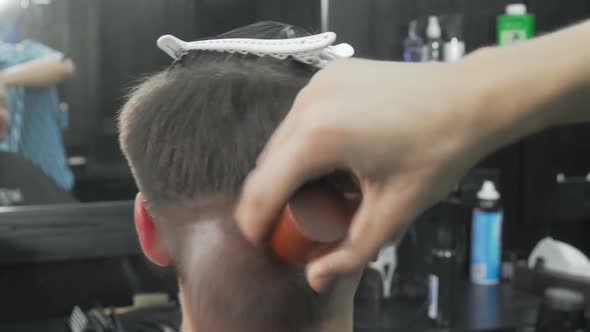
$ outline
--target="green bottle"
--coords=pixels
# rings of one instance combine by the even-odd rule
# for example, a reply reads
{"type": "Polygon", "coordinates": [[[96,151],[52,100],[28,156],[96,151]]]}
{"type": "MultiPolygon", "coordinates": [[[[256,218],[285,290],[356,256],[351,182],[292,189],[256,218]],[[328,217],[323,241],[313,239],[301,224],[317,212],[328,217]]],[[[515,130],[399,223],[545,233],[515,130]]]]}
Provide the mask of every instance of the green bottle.
{"type": "Polygon", "coordinates": [[[522,4],[511,4],[506,7],[506,13],[497,17],[497,41],[499,45],[505,45],[532,38],[534,36],[535,28],[535,18],[533,14],[528,14],[526,5],[522,4]]]}

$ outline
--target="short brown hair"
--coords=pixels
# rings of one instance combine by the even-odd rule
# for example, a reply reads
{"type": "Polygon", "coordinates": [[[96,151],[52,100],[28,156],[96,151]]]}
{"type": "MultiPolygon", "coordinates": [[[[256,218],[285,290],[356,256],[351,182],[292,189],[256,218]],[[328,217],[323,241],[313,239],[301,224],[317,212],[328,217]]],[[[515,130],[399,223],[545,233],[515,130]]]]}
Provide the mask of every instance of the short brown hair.
{"type": "MultiPolygon", "coordinates": [[[[288,111],[296,95],[315,72],[314,68],[290,59],[283,60],[246,54],[201,51],[188,53],[165,70],[150,77],[133,90],[119,117],[120,142],[123,150],[130,162],[140,189],[150,204],[154,205],[220,193],[236,195],[246,175],[253,167],[258,154],[269,136],[288,111]]],[[[220,36],[226,38],[289,38],[308,34],[301,29],[279,22],[261,22],[226,33],[220,36]]]]}
{"type": "MultiPolygon", "coordinates": [[[[307,83],[316,70],[312,67],[290,59],[284,60],[250,55],[200,51],[186,54],[169,68],[152,76],[133,90],[119,117],[120,143],[133,171],[136,180],[152,212],[165,205],[222,195],[235,199],[248,172],[254,167],[256,159],[267,139],[289,110],[297,94],[307,83]]],[[[210,245],[208,259],[198,258],[199,267],[211,275],[191,283],[191,275],[196,261],[187,258],[187,243],[182,244],[177,255],[172,255],[181,279],[186,280],[190,294],[205,302],[193,307],[193,315],[200,329],[219,332],[235,330],[248,331],[296,332],[307,331],[319,322],[322,303],[328,296],[315,293],[307,284],[301,270],[275,261],[270,255],[249,245],[237,230],[231,216],[226,214],[218,226],[225,241],[210,245]],[[226,257],[217,257],[224,252],[226,257]]],[[[229,32],[221,36],[225,38],[292,38],[309,34],[300,29],[283,23],[263,22],[229,32]]],[[[190,231],[173,232],[176,242],[182,242],[180,238],[196,241],[205,234],[192,227],[190,231]]],[[[155,220],[161,228],[167,228],[170,220],[155,220]]]]}

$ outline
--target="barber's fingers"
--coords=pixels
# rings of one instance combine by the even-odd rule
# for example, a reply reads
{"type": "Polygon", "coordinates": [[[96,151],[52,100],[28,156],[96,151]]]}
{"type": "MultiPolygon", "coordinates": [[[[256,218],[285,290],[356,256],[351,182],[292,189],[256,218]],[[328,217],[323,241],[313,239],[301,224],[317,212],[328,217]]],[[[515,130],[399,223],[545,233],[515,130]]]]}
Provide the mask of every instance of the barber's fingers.
{"type": "Polygon", "coordinates": [[[405,206],[414,196],[410,189],[405,189],[400,186],[391,185],[386,193],[379,190],[365,190],[363,202],[352,222],[347,239],[338,247],[330,253],[317,259],[307,266],[307,278],[311,287],[317,291],[323,291],[336,276],[350,274],[362,270],[378,252],[381,246],[399,232],[403,232],[412,215],[410,206],[405,206]],[[396,195],[396,188],[400,189],[396,195]]]}
{"type": "Polygon", "coordinates": [[[313,139],[313,135],[293,139],[280,146],[273,149],[266,159],[259,164],[246,180],[235,214],[239,226],[246,238],[255,244],[263,240],[272,226],[278,214],[290,195],[308,179],[324,174],[338,166],[329,157],[332,143],[326,140],[319,142],[313,139]]]}

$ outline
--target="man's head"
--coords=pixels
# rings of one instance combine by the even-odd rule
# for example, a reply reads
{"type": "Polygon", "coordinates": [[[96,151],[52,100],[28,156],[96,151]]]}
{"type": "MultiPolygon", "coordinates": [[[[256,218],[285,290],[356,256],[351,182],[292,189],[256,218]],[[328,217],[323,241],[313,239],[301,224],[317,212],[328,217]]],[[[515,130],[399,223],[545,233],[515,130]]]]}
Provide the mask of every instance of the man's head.
{"type": "MultiPolygon", "coordinates": [[[[242,237],[232,217],[233,206],[245,177],[254,166],[258,155],[268,138],[290,109],[295,97],[315,72],[314,68],[292,60],[279,60],[271,57],[203,51],[187,53],[169,68],[149,78],[135,89],[121,112],[119,122],[121,146],[130,164],[141,193],[136,200],[136,225],[144,253],[161,266],[172,263],[178,272],[185,312],[185,320],[197,332],[254,331],[290,332],[314,331],[332,319],[350,320],[349,313],[356,284],[356,278],[343,280],[329,293],[317,294],[307,285],[302,269],[280,263],[263,248],[255,248],[242,237]]],[[[221,38],[293,38],[308,35],[303,30],[281,23],[263,22],[225,33],[221,38]]]]}

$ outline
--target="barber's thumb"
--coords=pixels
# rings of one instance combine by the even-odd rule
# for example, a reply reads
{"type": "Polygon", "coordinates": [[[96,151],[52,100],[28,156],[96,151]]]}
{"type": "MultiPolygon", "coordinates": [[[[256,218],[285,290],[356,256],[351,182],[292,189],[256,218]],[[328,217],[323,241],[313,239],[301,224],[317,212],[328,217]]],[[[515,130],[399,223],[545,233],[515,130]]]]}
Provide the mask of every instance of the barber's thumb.
{"type": "Polygon", "coordinates": [[[307,280],[311,288],[318,292],[322,292],[328,289],[334,279],[338,276],[351,274],[362,270],[366,266],[365,258],[361,256],[351,247],[345,244],[338,247],[333,251],[312,261],[306,268],[306,274],[307,280]]]}
{"type": "Polygon", "coordinates": [[[347,237],[342,243],[331,252],[312,261],[307,267],[307,276],[308,282],[313,289],[319,292],[325,290],[336,276],[343,275],[349,275],[363,270],[370,260],[374,258],[382,244],[391,237],[387,222],[395,213],[390,212],[395,205],[392,200],[376,191],[365,190],[363,201],[351,223],[347,237]]]}

